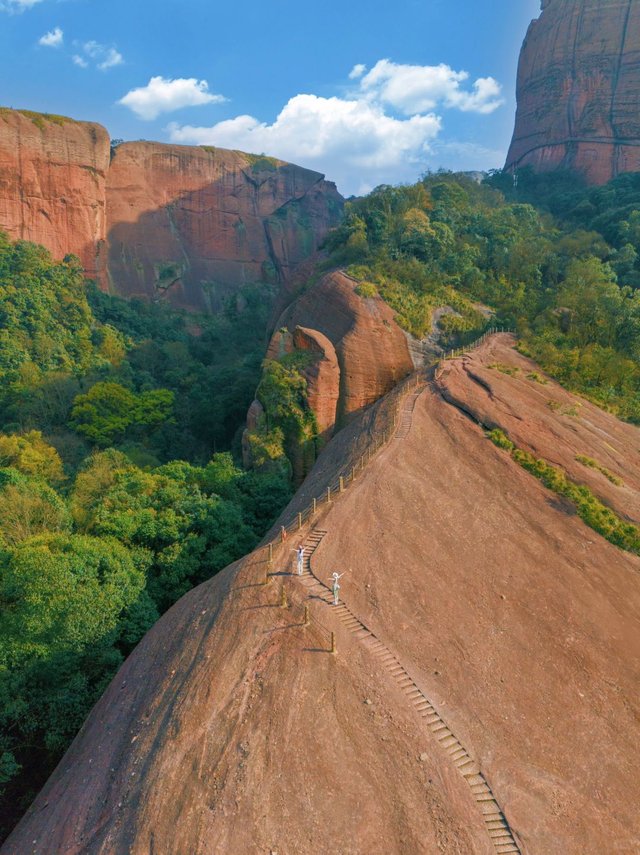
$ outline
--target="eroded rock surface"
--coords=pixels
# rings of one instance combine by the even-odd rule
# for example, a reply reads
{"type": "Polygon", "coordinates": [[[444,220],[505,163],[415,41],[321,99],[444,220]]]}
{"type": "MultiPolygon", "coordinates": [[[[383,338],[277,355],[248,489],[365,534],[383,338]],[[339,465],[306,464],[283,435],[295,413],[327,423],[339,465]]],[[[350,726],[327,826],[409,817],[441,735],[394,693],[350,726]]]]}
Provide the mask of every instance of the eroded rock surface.
{"type": "Polygon", "coordinates": [[[318,402],[317,414],[324,430],[333,427],[330,417],[333,408],[335,422],[342,423],[383,396],[400,380],[414,369],[406,335],[397,324],[393,310],[378,296],[365,298],[357,295],[358,282],[339,270],[327,275],[295,301],[281,316],[267,352],[268,358],[276,358],[292,348],[306,349],[302,333],[294,334],[297,328],[304,329],[306,336],[319,334],[334,347],[339,371],[339,397],[337,409],[330,404],[335,393],[336,370],[332,366],[332,355],[324,351],[330,360],[311,384],[313,398],[318,402]],[[293,338],[282,337],[285,329],[293,338]]]}
{"type": "Polygon", "coordinates": [[[620,173],[640,170],[640,114],[638,96],[640,88],[640,4],[635,0],[546,0],[542,5],[542,14],[530,26],[521,52],[517,90],[518,106],[514,136],[507,159],[508,169],[530,165],[540,172],[560,168],[579,170],[592,184],[603,184],[620,173]]]}
{"type": "Polygon", "coordinates": [[[334,185],[318,173],[273,159],[219,149],[141,142],[121,144],[111,154],[108,133],[99,125],[2,109],[0,113],[0,227],[14,239],[24,239],[43,244],[59,259],[69,252],[79,256],[89,276],[97,278],[103,287],[123,296],[167,300],[186,309],[202,311],[219,310],[224,298],[246,284],[268,283],[278,292],[286,289],[298,271],[313,256],[329,229],[338,222],[343,202],[334,185]]]}
{"type": "MultiPolygon", "coordinates": [[[[640,559],[606,542],[485,435],[475,417],[521,429],[520,445],[531,432],[539,449],[574,437],[572,450],[599,458],[606,443],[615,447],[630,502],[637,503],[636,461],[640,432],[605,413],[577,419],[552,409],[547,420],[536,415],[538,395],[556,398],[557,389],[526,377],[520,356],[511,353],[508,337],[498,337],[468,357],[448,363],[439,385],[429,383],[417,399],[408,436],[393,440],[316,519],[316,528],[326,532],[312,559],[315,574],[324,581],[338,567],[343,573],[341,596],[351,609],[391,650],[481,767],[524,855],[636,853],[640,836],[639,798],[640,559]],[[489,382],[491,389],[477,390],[470,369],[489,382]],[[522,368],[516,375],[495,370],[494,363],[522,368]]],[[[181,599],[156,625],[127,660],[29,812],[2,850],[3,855],[114,855],[185,855],[345,852],[354,855],[489,855],[496,851],[469,786],[411,698],[368,644],[292,575],[295,547],[308,536],[304,529],[274,551],[279,584],[263,585],[266,552],[253,554],[181,599]],[[328,631],[337,633],[337,656],[328,653],[328,631]],[[281,608],[280,584],[287,586],[289,609],[281,608]],[[310,606],[313,622],[304,626],[303,603],[310,606]]],[[[385,399],[351,422],[328,446],[282,520],[288,523],[362,454],[361,439],[386,427],[390,417],[385,399]]]]}
{"type": "Polygon", "coordinates": [[[89,275],[95,275],[101,261],[106,233],[106,179],[109,166],[109,136],[101,125],[60,118],[49,120],[36,114],[26,115],[16,111],[0,109],[0,229],[6,231],[11,238],[32,241],[46,246],[57,259],[71,252],[78,256],[89,275]]]}

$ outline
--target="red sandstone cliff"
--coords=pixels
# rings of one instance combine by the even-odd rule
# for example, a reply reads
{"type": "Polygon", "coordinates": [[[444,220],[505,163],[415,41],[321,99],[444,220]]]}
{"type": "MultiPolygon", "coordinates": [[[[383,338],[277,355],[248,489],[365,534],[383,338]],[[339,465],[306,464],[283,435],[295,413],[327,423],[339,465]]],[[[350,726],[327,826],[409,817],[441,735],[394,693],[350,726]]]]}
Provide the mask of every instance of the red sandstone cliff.
{"type": "Polygon", "coordinates": [[[109,138],[105,129],[98,125],[59,117],[48,118],[40,115],[0,109],[0,227],[14,239],[22,239],[44,244],[58,259],[69,253],[77,254],[90,276],[95,272],[97,264],[96,256],[106,235],[106,177],[109,166],[109,138]]]}
{"type": "Polygon", "coordinates": [[[0,113],[0,227],[12,237],[42,243],[58,258],[70,252],[79,256],[89,276],[96,276],[103,286],[121,295],[169,299],[172,303],[194,310],[216,310],[225,296],[247,283],[267,282],[282,288],[316,251],[327,232],[338,220],[343,202],[334,185],[325,181],[321,174],[269,158],[218,149],[142,142],[119,145],[110,161],[110,142],[106,130],[98,125],[2,109],[0,113]]]}
{"type": "Polygon", "coordinates": [[[573,169],[583,173],[590,183],[601,184],[623,172],[640,170],[640,4],[635,0],[544,0],[540,17],[531,24],[522,49],[518,75],[518,107],[514,135],[507,159],[507,169],[530,165],[540,172],[557,168],[573,169]]]}

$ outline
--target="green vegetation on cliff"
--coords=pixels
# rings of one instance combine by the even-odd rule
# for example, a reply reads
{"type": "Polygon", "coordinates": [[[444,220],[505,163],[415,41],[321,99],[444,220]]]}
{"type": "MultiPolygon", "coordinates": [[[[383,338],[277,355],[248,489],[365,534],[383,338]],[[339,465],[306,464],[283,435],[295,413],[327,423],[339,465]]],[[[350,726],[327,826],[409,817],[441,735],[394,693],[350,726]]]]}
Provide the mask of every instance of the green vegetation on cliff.
{"type": "Polygon", "coordinates": [[[511,457],[524,469],[540,480],[547,488],[569,500],[575,507],[578,515],[586,524],[613,544],[627,551],[640,555],[640,528],[623,520],[612,510],[601,502],[588,487],[576,483],[568,478],[564,470],[552,466],[542,459],[536,457],[530,453],[518,448],[514,444],[501,429],[495,428],[488,433],[488,437],[498,447],[510,453],[511,457]]]}
{"type": "Polygon", "coordinates": [[[429,175],[415,185],[406,187],[381,187],[347,205],[344,223],[329,236],[330,266],[345,265],[369,292],[374,287],[397,313],[400,325],[418,337],[429,331],[434,307],[448,305],[455,310],[438,321],[449,340],[463,340],[484,324],[479,306],[491,307],[499,323],[517,327],[522,349],[563,383],[628,420],[640,422],[640,175],[623,175],[602,188],[585,188],[579,179],[559,173],[540,177],[523,169],[516,186],[511,175],[496,173],[481,184],[464,175],[441,173],[429,175]]]}

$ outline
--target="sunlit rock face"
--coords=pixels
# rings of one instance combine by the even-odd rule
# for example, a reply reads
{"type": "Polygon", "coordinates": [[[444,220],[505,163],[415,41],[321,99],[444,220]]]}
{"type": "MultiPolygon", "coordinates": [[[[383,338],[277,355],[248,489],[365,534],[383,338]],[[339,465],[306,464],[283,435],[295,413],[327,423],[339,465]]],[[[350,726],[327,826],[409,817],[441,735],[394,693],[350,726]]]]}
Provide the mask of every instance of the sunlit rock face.
{"type": "Polygon", "coordinates": [[[582,173],[590,184],[602,184],[619,174],[640,170],[640,3],[636,0],[543,0],[541,16],[531,24],[521,52],[518,76],[516,126],[506,165],[511,170],[530,165],[537,171],[549,171],[558,168],[571,169],[582,173]]]}
{"type": "Polygon", "coordinates": [[[213,148],[179,146],[145,142],[126,143],[112,149],[107,131],[97,124],[4,109],[0,111],[0,227],[12,238],[42,243],[58,259],[69,253],[79,256],[88,276],[97,279],[102,287],[123,296],[166,301],[189,310],[218,311],[225,299],[247,284],[263,283],[277,294],[286,291],[303,264],[312,258],[331,227],[339,221],[343,199],[323,175],[276,159],[213,148]]]}

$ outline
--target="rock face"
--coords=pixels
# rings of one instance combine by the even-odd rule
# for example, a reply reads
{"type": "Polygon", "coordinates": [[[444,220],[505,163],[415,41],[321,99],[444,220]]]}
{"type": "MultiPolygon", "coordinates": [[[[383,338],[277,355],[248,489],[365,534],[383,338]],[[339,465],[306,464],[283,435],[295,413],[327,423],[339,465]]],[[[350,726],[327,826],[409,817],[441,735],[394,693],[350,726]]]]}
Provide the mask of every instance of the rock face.
{"type": "Polygon", "coordinates": [[[57,259],[71,252],[79,257],[89,275],[95,275],[106,234],[106,178],[109,167],[109,138],[106,130],[99,125],[56,117],[50,120],[36,114],[25,114],[11,110],[0,109],[0,228],[13,237],[40,243],[47,247],[57,259]]]}
{"type": "Polygon", "coordinates": [[[540,172],[563,167],[581,172],[591,184],[603,184],[620,173],[640,170],[640,4],[635,0],[543,0],[541,16],[530,25],[521,53],[518,76],[518,106],[515,130],[506,165],[511,170],[528,164],[540,172]]]}
{"type": "Polygon", "coordinates": [[[364,298],[357,294],[357,281],[340,271],[329,274],[295,301],[280,318],[266,356],[273,359],[292,349],[317,349],[324,354],[324,362],[320,362],[316,376],[308,377],[310,401],[315,402],[314,411],[324,431],[330,431],[336,422],[342,424],[356,413],[378,400],[413,369],[407,338],[396,322],[393,310],[379,297],[364,298]],[[288,330],[293,338],[283,340],[283,330],[288,330]],[[336,380],[339,385],[339,396],[335,407],[336,380]],[[312,347],[308,342],[310,335],[316,339],[312,347]]]}
{"type": "Polygon", "coordinates": [[[279,284],[288,281],[298,265],[313,254],[342,209],[338,192],[317,173],[267,158],[257,158],[234,151],[142,143],[126,143],[116,149],[107,181],[108,275],[112,287],[120,293],[153,298],[166,291],[172,302],[190,308],[215,311],[228,293],[245,283],[264,282],[279,284]]]}
{"type": "MultiPolygon", "coordinates": [[[[186,855],[351,853],[355,855],[488,855],[515,850],[500,837],[503,826],[474,771],[483,773],[524,855],[596,855],[638,852],[640,783],[640,663],[640,557],[623,552],[597,535],[537,480],[488,439],[476,419],[520,430],[519,442],[551,453],[557,443],[562,461],[580,452],[626,474],[620,500],[636,510],[640,505],[639,430],[584,402],[579,419],[547,407],[548,398],[575,406],[581,402],[552,383],[541,385],[527,376],[536,366],[511,351],[509,339],[500,335],[462,359],[451,361],[417,399],[407,437],[393,439],[315,519],[315,541],[306,526],[273,551],[279,584],[261,585],[268,553],[261,549],[191,592],[163,616],[126,661],[38,798],[2,849],[3,855],[186,855]],[[343,573],[341,597],[349,610],[327,606],[328,589],[292,574],[297,544],[318,544],[310,559],[313,572],[324,584],[336,568],[343,573]],[[286,586],[289,608],[279,608],[281,583],[286,586]],[[461,765],[459,739],[474,762],[461,765]],[[520,369],[506,375],[491,367],[497,363],[520,369]],[[330,632],[336,633],[337,655],[329,654],[330,632]]],[[[368,441],[391,423],[385,398],[349,424],[327,447],[280,522],[289,523],[344,470],[360,460],[368,441]]]]}
{"type": "Polygon", "coordinates": [[[328,230],[339,220],[343,199],[321,174],[273,159],[218,149],[141,142],[121,144],[111,154],[108,134],[101,126],[64,119],[2,109],[0,113],[0,227],[11,236],[44,244],[58,258],[70,252],[79,256],[89,276],[97,278],[104,288],[123,296],[166,300],[190,310],[207,311],[219,309],[223,298],[247,283],[265,283],[281,290],[287,287],[300,267],[313,256],[328,230]]]}

